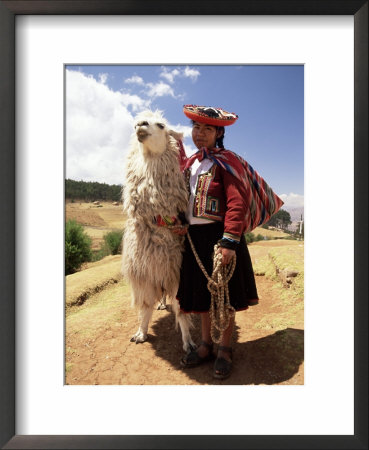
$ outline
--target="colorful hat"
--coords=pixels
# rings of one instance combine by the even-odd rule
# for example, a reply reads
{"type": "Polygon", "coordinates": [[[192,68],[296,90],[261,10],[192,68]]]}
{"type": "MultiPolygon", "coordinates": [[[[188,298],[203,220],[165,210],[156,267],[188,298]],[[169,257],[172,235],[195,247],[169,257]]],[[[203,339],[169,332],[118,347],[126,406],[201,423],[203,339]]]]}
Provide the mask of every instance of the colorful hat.
{"type": "Polygon", "coordinates": [[[204,123],[215,126],[226,126],[231,125],[238,119],[238,115],[226,111],[220,108],[209,107],[205,106],[189,105],[184,105],[183,110],[184,114],[189,118],[197,122],[204,123]]]}

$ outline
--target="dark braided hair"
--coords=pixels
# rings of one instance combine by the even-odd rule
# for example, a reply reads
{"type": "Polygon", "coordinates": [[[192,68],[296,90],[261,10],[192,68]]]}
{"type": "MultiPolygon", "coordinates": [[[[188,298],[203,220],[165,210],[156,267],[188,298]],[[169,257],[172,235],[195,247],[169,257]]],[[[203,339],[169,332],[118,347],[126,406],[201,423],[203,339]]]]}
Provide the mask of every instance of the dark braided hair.
{"type": "Polygon", "coordinates": [[[220,148],[224,148],[223,141],[223,140],[225,136],[225,127],[221,126],[218,126],[216,127],[217,131],[220,130],[223,132],[221,136],[220,137],[216,139],[216,147],[220,148]]]}

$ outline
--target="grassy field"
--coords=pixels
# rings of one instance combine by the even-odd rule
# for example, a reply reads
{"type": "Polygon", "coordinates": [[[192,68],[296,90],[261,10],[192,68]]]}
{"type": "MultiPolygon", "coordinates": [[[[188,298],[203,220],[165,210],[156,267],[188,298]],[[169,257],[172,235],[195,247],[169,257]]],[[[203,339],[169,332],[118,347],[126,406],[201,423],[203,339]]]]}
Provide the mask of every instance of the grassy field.
{"type": "Polygon", "coordinates": [[[276,286],[281,289],[281,294],[284,299],[291,302],[298,300],[303,300],[304,294],[304,241],[282,240],[277,241],[262,241],[253,243],[249,245],[250,253],[253,261],[254,273],[260,276],[264,276],[276,282],[276,286]],[[290,277],[291,283],[286,287],[286,275],[292,272],[297,275],[290,277]]]}
{"type": "Polygon", "coordinates": [[[285,233],[281,230],[273,230],[265,229],[261,227],[256,227],[252,232],[255,236],[259,235],[259,234],[268,238],[269,239],[274,239],[285,238],[289,237],[289,234],[285,233]]]}

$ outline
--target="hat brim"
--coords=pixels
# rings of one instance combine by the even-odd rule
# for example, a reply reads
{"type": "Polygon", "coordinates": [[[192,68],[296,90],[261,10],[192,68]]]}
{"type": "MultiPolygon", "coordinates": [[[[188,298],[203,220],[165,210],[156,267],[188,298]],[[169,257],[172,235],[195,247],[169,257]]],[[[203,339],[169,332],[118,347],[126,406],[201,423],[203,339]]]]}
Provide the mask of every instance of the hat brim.
{"type": "Polygon", "coordinates": [[[235,123],[238,117],[237,116],[220,118],[210,117],[198,113],[192,110],[188,110],[185,106],[183,109],[184,114],[190,119],[197,122],[202,123],[203,123],[215,126],[227,126],[231,125],[235,123]]]}

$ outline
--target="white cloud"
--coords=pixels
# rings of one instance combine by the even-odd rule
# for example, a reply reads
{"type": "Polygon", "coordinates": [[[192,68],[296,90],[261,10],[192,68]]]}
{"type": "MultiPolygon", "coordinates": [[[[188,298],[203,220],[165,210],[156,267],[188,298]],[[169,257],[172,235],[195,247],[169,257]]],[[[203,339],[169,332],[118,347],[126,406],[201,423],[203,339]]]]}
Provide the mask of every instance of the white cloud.
{"type": "Polygon", "coordinates": [[[186,67],[183,72],[183,75],[192,79],[192,81],[196,81],[198,76],[200,75],[200,73],[197,69],[193,69],[187,66],[186,67]]]}
{"type": "Polygon", "coordinates": [[[142,99],[136,95],[131,95],[113,91],[105,84],[104,77],[99,77],[98,81],[92,77],[77,71],[67,70],[66,75],[66,177],[77,180],[104,182],[110,184],[121,184],[123,180],[123,170],[124,156],[128,148],[130,139],[133,129],[133,113],[141,110],[148,106],[149,102],[142,99]]]}
{"type": "Polygon", "coordinates": [[[125,83],[129,83],[133,84],[144,85],[144,80],[139,76],[135,75],[129,78],[124,80],[125,83]]]}
{"type": "Polygon", "coordinates": [[[174,125],[170,123],[167,124],[169,128],[178,132],[183,133],[183,139],[182,139],[186,155],[190,156],[195,153],[198,149],[194,146],[192,139],[192,128],[193,127],[179,124],[174,125]]]}
{"type": "Polygon", "coordinates": [[[159,97],[167,95],[169,95],[175,98],[175,95],[173,90],[171,86],[161,81],[157,82],[159,83],[147,83],[147,85],[146,86],[150,89],[147,91],[147,95],[153,97],[159,97]]]}
{"type": "Polygon", "coordinates": [[[191,68],[188,66],[184,67],[186,68],[176,68],[172,70],[170,70],[166,67],[162,67],[162,70],[160,74],[160,77],[165,78],[171,85],[174,82],[176,77],[187,78],[191,78],[192,81],[196,81],[199,75],[200,75],[200,71],[196,69],[191,68]]]}
{"type": "Polygon", "coordinates": [[[100,73],[99,76],[99,80],[102,84],[106,84],[106,82],[108,78],[108,74],[106,73],[100,73]]]}
{"type": "Polygon", "coordinates": [[[165,66],[164,68],[163,66],[162,71],[159,76],[165,78],[168,82],[172,84],[174,81],[175,77],[180,75],[180,71],[178,69],[168,70],[165,66]]]}
{"type": "Polygon", "coordinates": [[[159,77],[164,78],[167,82],[161,81],[155,82],[145,82],[143,78],[137,75],[133,75],[133,76],[123,81],[127,84],[142,86],[144,88],[141,93],[151,98],[170,96],[178,100],[184,100],[184,94],[176,94],[172,86],[177,77],[185,78],[189,78],[193,81],[196,81],[200,73],[197,69],[193,69],[188,66],[184,68],[175,68],[171,70],[167,67],[163,66],[159,75],[159,77]]]}
{"type": "MultiPolygon", "coordinates": [[[[125,92],[111,90],[108,85],[109,75],[101,72],[96,79],[92,76],[76,70],[66,70],[66,177],[77,180],[104,182],[110,184],[120,184],[124,181],[123,176],[124,157],[129,146],[130,139],[133,129],[133,120],[136,113],[150,107],[152,101],[155,97],[170,96],[179,99],[171,85],[162,81],[155,83],[145,83],[143,79],[136,75],[124,81],[141,86],[146,90],[143,94],[135,95],[125,92]]],[[[192,143],[191,135],[192,127],[178,124],[170,127],[184,134],[184,139],[186,147],[191,153],[197,150],[191,147],[192,143]]],[[[193,76],[190,68],[170,70],[166,72],[174,79],[178,76],[193,76]]]]}
{"type": "Polygon", "coordinates": [[[175,131],[183,133],[185,139],[186,138],[191,138],[192,136],[192,127],[179,124],[174,125],[170,124],[168,124],[169,128],[175,130],[175,131]]]}
{"type": "Polygon", "coordinates": [[[124,104],[131,107],[133,112],[138,112],[146,108],[150,108],[151,100],[149,99],[143,99],[137,95],[133,95],[125,93],[120,93],[122,100],[123,104],[124,104]]]}
{"type": "MultiPolygon", "coordinates": [[[[172,87],[168,84],[161,81],[154,83],[148,82],[146,84],[142,78],[136,75],[124,80],[125,83],[136,84],[144,87],[146,89],[140,92],[151,98],[166,96],[167,95],[174,97],[172,98],[177,98],[174,93],[172,87]]],[[[174,79],[175,74],[173,75],[168,72],[167,74],[169,79],[174,79]]],[[[151,100],[146,100],[146,106],[150,106],[151,100]]]]}
{"type": "Polygon", "coordinates": [[[287,209],[299,208],[303,208],[304,206],[304,196],[302,195],[297,194],[293,193],[288,193],[290,194],[280,194],[279,197],[283,200],[284,204],[282,208],[287,209]]]}

